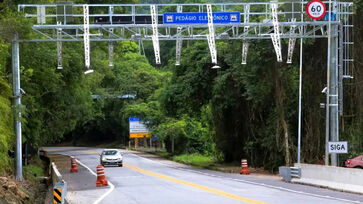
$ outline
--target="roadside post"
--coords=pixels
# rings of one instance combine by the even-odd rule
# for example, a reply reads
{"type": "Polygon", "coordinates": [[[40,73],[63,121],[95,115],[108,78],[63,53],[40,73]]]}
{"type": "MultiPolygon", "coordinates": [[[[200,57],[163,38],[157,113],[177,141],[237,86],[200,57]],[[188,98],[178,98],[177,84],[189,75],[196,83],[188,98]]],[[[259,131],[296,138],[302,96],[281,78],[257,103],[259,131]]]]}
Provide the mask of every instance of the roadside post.
{"type": "Polygon", "coordinates": [[[56,184],[53,189],[53,204],[64,204],[67,192],[67,182],[63,180],[61,181],[56,183],[56,184]]]}

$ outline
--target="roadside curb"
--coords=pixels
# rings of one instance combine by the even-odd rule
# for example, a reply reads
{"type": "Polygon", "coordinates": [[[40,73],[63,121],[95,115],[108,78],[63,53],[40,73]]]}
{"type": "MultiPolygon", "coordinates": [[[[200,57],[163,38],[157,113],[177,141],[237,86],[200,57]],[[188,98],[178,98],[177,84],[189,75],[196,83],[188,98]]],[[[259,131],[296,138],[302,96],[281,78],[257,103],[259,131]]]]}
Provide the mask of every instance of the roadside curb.
{"type": "MultiPolygon", "coordinates": [[[[355,190],[350,190],[346,188],[341,187],[343,186],[347,186],[339,183],[329,182],[321,180],[311,179],[300,179],[294,178],[291,180],[291,184],[292,183],[303,185],[313,186],[321,188],[329,189],[334,190],[340,192],[350,193],[358,195],[363,195],[363,192],[355,190]]],[[[351,188],[352,188],[351,185],[347,185],[351,188]]],[[[356,186],[353,186],[353,188],[356,188],[356,186]]]]}

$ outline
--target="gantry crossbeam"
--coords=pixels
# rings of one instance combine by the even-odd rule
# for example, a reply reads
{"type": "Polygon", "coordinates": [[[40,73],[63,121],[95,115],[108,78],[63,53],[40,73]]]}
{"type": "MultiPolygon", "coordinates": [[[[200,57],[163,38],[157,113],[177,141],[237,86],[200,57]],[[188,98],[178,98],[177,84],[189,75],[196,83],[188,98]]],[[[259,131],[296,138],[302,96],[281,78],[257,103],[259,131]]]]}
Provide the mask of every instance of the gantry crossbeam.
{"type": "MultiPolygon", "coordinates": [[[[150,4],[89,4],[89,37],[90,41],[111,41],[134,40],[136,35],[138,40],[153,40],[153,26],[151,21],[150,4]]],[[[18,10],[24,12],[26,17],[34,20],[34,24],[32,28],[35,32],[37,37],[30,39],[23,39],[20,41],[84,41],[83,5],[77,4],[46,5],[34,4],[22,4],[18,6],[18,10]],[[62,29],[62,39],[57,38],[57,30],[62,29]],[[56,12],[58,7],[63,7],[63,13],[56,12]],[[62,24],[57,25],[58,20],[62,18],[62,24]]],[[[272,15],[270,2],[255,2],[253,3],[235,3],[213,4],[212,8],[213,12],[225,12],[229,11],[240,12],[241,18],[241,23],[215,23],[215,40],[231,39],[235,40],[266,39],[270,39],[271,34],[274,33],[274,25],[272,15]],[[248,17],[248,21],[243,20],[248,17]]],[[[327,38],[327,29],[328,21],[313,21],[306,15],[305,11],[301,12],[299,9],[289,9],[296,8],[306,7],[307,2],[294,2],[276,2],[277,6],[277,17],[279,20],[280,39],[299,38],[327,38]],[[303,32],[294,35],[290,32],[292,25],[303,32]],[[303,13],[303,19],[297,19],[295,23],[290,19],[300,17],[303,13]],[[287,4],[290,8],[285,8],[287,4]]],[[[183,12],[207,12],[207,4],[159,4],[155,5],[158,18],[158,36],[159,40],[207,40],[208,33],[208,24],[163,24],[162,19],[163,13],[168,12],[178,12],[178,8],[183,10],[183,12]]],[[[338,2],[338,8],[349,8],[338,12],[336,16],[352,15],[352,3],[348,2],[338,2]]],[[[330,22],[339,26],[340,20],[330,22]]]]}

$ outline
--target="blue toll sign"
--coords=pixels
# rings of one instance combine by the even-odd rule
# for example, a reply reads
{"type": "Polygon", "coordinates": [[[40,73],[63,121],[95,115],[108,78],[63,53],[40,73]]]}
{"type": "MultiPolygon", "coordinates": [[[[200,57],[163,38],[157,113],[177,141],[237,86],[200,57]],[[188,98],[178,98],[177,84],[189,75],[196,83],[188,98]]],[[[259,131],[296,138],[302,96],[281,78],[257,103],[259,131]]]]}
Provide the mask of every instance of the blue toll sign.
{"type": "MultiPolygon", "coordinates": [[[[164,13],[163,16],[163,23],[166,24],[207,24],[208,22],[208,15],[206,12],[202,13],[195,12],[191,12],[189,13],[164,13]]],[[[240,23],[240,12],[213,12],[213,23],[240,23]]]]}

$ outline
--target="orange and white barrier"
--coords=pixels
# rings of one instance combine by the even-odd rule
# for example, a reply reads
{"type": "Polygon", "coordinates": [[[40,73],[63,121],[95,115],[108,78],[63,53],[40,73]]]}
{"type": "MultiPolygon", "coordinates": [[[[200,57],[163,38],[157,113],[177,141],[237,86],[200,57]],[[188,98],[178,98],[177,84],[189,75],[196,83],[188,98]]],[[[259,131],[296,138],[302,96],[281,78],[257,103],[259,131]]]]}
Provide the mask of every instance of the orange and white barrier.
{"type": "Polygon", "coordinates": [[[73,173],[78,172],[77,162],[76,161],[75,157],[71,156],[71,167],[70,172],[73,173]]]}
{"type": "Polygon", "coordinates": [[[96,185],[97,187],[108,186],[108,181],[106,180],[104,167],[100,164],[97,167],[97,178],[96,185]]]}
{"type": "Polygon", "coordinates": [[[242,159],[241,162],[241,169],[240,174],[250,174],[250,170],[248,168],[247,159],[242,159]]]}

